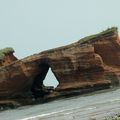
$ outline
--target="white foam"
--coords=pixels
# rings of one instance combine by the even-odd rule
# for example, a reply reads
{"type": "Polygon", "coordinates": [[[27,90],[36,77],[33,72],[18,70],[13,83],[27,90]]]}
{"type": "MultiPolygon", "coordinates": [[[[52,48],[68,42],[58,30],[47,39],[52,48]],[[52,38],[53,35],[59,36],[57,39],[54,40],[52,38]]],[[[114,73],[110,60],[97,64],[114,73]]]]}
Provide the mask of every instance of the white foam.
{"type": "Polygon", "coordinates": [[[55,112],[48,113],[39,115],[34,116],[21,119],[18,120],[28,120],[37,119],[38,118],[47,116],[52,115],[59,113],[61,113],[68,110],[73,110],[71,109],[64,109],[66,110],[62,110],[55,112]]]}
{"type": "MultiPolygon", "coordinates": [[[[58,113],[69,114],[73,113],[74,112],[70,112],[75,109],[80,109],[78,108],[73,108],[71,109],[66,109],[54,112],[52,112],[44,114],[34,116],[21,119],[18,120],[31,120],[39,118],[44,117],[51,115],[57,114],[58,113]],[[68,111],[69,111],[69,112],[68,113],[68,111]],[[63,113],[63,112],[64,112],[65,113],[63,113]]],[[[89,110],[96,109],[96,107],[88,107],[90,108],[85,108],[85,110],[89,110]]]]}

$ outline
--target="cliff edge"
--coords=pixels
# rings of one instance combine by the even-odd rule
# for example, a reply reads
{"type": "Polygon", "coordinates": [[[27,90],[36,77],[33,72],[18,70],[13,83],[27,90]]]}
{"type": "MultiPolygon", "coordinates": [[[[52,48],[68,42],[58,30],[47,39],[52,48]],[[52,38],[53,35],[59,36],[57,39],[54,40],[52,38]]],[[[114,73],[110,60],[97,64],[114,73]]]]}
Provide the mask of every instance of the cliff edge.
{"type": "Polygon", "coordinates": [[[4,65],[0,68],[0,101],[9,100],[13,100],[18,101],[24,104],[29,104],[29,100],[31,102],[33,98],[41,100],[45,100],[58,97],[60,96],[64,96],[72,94],[79,94],[97,90],[101,89],[110,88],[111,86],[115,86],[119,85],[120,77],[120,40],[117,28],[113,27],[102,32],[98,34],[90,36],[83,38],[75,43],[65,46],[45,51],[25,58],[20,60],[14,59],[10,64],[4,65]],[[54,90],[50,90],[45,86],[43,84],[43,82],[49,69],[50,67],[52,71],[59,83],[59,84],[54,90]]]}

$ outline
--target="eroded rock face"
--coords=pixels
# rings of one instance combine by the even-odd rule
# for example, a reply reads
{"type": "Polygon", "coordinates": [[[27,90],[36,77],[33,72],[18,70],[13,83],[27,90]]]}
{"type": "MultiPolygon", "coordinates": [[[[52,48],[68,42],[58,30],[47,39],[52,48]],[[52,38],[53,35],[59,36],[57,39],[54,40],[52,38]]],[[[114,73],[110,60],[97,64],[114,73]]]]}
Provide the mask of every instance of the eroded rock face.
{"type": "Polygon", "coordinates": [[[17,56],[16,58],[13,53],[14,53],[14,49],[12,48],[3,48],[5,49],[1,49],[0,52],[0,67],[9,65],[10,64],[17,60],[17,56]]]}
{"type": "Polygon", "coordinates": [[[102,89],[110,87],[112,85],[117,85],[119,84],[120,74],[120,41],[117,30],[116,28],[112,28],[108,30],[96,35],[85,38],[77,42],[70,45],[58,48],[53,49],[36,54],[25,58],[21,60],[18,60],[7,66],[1,68],[0,71],[0,98],[1,100],[8,99],[25,98],[29,98],[29,99],[33,97],[38,98],[46,98],[58,96],[72,93],[72,91],[76,90],[87,91],[91,90],[93,91],[98,89],[102,89]],[[44,80],[49,68],[51,68],[52,71],[59,82],[59,84],[55,90],[52,93],[47,90],[46,89],[43,84],[43,80],[44,80]]]}

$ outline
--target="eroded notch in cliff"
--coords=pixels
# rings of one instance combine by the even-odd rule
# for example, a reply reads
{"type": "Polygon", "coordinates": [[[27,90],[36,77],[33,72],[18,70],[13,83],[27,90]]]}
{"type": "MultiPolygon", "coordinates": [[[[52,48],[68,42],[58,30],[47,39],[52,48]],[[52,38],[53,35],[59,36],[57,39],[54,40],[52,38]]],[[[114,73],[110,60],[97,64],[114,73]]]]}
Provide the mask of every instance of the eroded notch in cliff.
{"type": "MultiPolygon", "coordinates": [[[[56,84],[54,82],[56,81],[57,84],[59,84],[56,78],[55,79],[55,76],[53,81],[53,77],[49,77],[51,75],[49,75],[47,76],[47,75],[47,74],[49,70],[50,73],[48,74],[52,73],[52,71],[49,65],[50,64],[43,63],[39,65],[39,70],[40,68],[39,74],[35,76],[33,84],[31,90],[35,98],[43,97],[48,94],[52,92],[52,90],[53,92],[56,86],[53,86],[56,84]],[[49,84],[46,84],[46,82],[49,82],[49,84]],[[47,78],[47,79],[46,81],[46,76],[48,77],[47,78]],[[51,83],[53,84],[50,84],[51,83]]],[[[52,74],[54,75],[54,73],[52,74]]]]}

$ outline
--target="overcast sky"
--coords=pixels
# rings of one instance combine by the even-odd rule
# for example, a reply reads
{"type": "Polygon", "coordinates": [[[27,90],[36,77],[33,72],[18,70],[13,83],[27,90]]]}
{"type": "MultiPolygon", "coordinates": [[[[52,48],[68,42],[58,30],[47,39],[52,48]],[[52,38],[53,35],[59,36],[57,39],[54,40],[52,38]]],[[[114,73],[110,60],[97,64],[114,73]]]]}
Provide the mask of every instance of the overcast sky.
{"type": "MultiPolygon", "coordinates": [[[[68,44],[76,41],[85,36],[97,33],[108,28],[108,27],[117,26],[120,30],[120,0],[0,0],[0,47],[1,49],[5,47],[12,47],[16,50],[15,54],[18,58],[22,58],[29,55],[49,49],[68,44]]],[[[46,80],[49,80],[46,82],[52,84],[56,82],[51,80],[56,79],[53,77],[51,73],[49,73],[46,80]]]]}

